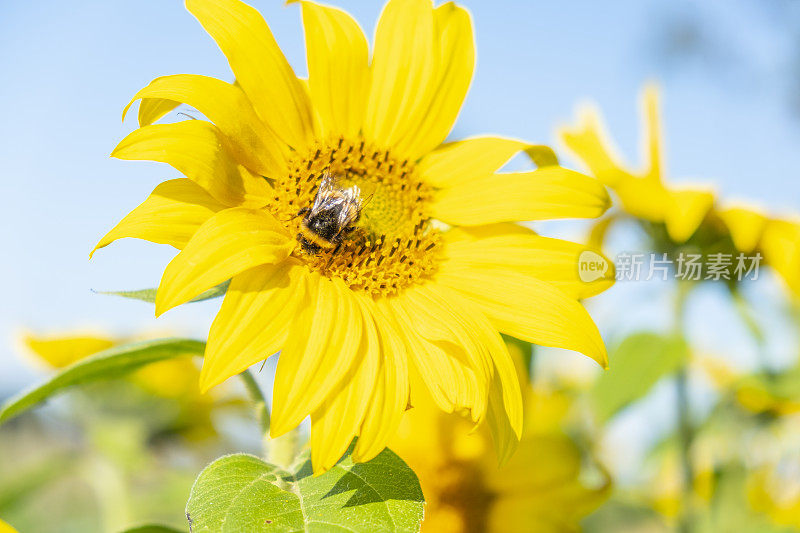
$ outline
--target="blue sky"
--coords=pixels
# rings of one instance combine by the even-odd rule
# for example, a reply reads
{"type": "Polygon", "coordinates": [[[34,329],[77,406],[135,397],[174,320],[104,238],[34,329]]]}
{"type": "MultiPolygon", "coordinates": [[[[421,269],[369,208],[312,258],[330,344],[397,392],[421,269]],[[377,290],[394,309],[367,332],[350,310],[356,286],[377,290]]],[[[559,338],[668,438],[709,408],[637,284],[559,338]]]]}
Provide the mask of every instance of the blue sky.
{"type": "MultiPolygon", "coordinates": [[[[160,74],[197,73],[232,79],[224,57],[179,0],[77,0],[72,1],[14,0],[0,2],[0,171],[3,301],[0,307],[0,398],[37,377],[13,346],[20,331],[55,332],[89,327],[121,334],[155,330],[203,337],[219,302],[183,306],[156,320],[149,305],[95,294],[91,291],[154,287],[173,251],[167,247],[129,240],[110,245],[89,262],[88,253],[99,237],[164,179],[178,176],[174,170],[159,164],[117,161],[107,157],[117,142],[135,127],[134,121],[120,122],[122,108],[136,91],[160,74]]],[[[800,119],[791,106],[798,51],[793,45],[800,6],[793,2],[727,1],[587,1],[527,2],[466,0],[464,4],[473,12],[479,60],[473,85],[457,125],[457,134],[496,133],[551,144],[555,126],[571,120],[577,102],[590,98],[600,105],[612,134],[630,160],[638,158],[637,94],[645,80],[659,79],[664,90],[668,167],[675,180],[698,180],[714,184],[724,197],[747,198],[777,210],[800,210],[800,119]],[[673,39],[670,28],[684,19],[694,21],[673,39]]],[[[665,328],[663,287],[627,287],[591,305],[607,337],[616,329],[665,328]],[[619,302],[625,299],[630,319],[620,315],[619,302]]],[[[275,0],[255,0],[299,75],[305,71],[300,9],[275,0]]],[[[363,1],[336,2],[355,15],[370,36],[381,2],[363,1]]],[[[712,298],[697,313],[716,309],[712,298]]],[[[697,334],[702,337],[712,328],[700,325],[697,334]]]]}

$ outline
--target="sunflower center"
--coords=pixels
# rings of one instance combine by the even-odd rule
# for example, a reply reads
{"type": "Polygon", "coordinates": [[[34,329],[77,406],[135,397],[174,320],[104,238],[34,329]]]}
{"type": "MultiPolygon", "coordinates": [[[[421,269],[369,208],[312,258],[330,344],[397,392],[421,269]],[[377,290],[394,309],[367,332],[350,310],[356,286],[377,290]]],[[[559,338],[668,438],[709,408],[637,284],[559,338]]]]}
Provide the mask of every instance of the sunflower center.
{"type": "MultiPolygon", "coordinates": [[[[394,158],[390,152],[373,147],[361,139],[349,140],[341,138],[328,142],[319,142],[306,153],[299,153],[289,165],[290,172],[274,184],[275,200],[268,207],[277,218],[285,223],[301,244],[313,241],[313,245],[299,246],[295,253],[312,268],[329,277],[340,277],[353,289],[360,289],[376,295],[392,295],[435,271],[435,251],[440,245],[439,233],[431,227],[427,208],[433,191],[418,178],[413,162],[394,158]],[[325,174],[332,176],[336,190],[334,194],[354,186],[358,187],[360,202],[357,221],[332,229],[328,223],[325,231],[316,231],[314,224],[307,224],[310,219],[321,214],[312,209],[325,174]]],[[[327,222],[337,219],[333,215],[327,222]]]]}

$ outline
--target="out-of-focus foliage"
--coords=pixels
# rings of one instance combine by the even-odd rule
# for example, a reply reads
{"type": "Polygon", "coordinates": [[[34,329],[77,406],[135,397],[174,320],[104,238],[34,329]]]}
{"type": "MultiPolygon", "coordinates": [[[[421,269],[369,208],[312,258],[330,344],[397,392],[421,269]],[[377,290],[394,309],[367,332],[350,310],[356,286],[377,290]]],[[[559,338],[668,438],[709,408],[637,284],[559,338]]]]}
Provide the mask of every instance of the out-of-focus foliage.
{"type": "Polygon", "coordinates": [[[97,335],[73,335],[58,337],[28,337],[25,343],[35,364],[57,369],[57,373],[42,385],[9,401],[1,416],[22,415],[0,426],[0,457],[14,460],[0,460],[0,515],[20,531],[65,532],[119,531],[136,524],[160,522],[187,530],[183,509],[197,471],[230,445],[227,435],[218,431],[215,419],[220,414],[230,421],[251,419],[238,396],[225,391],[201,397],[197,388],[199,369],[188,354],[202,351],[202,344],[195,341],[148,341],[116,346],[124,340],[97,335]],[[75,384],[72,393],[55,398],[49,408],[28,413],[22,411],[75,384]]]}
{"type": "Polygon", "coordinates": [[[627,337],[610,355],[610,369],[601,375],[597,380],[591,393],[591,402],[601,423],[607,421],[619,410],[643,396],[662,378],[672,373],[685,363],[689,355],[688,346],[682,338],[674,336],[665,336],[652,333],[639,333],[627,337]]]}
{"type": "Polygon", "coordinates": [[[205,346],[202,342],[180,339],[146,341],[114,347],[114,341],[97,338],[76,337],[53,339],[49,341],[31,339],[27,342],[44,360],[59,368],[58,363],[65,367],[45,383],[10,400],[0,408],[0,424],[67,388],[125,376],[139,370],[141,375],[132,377],[134,382],[159,395],[175,398],[182,402],[190,403],[200,395],[192,379],[199,375],[193,364],[187,357],[202,354],[205,346]],[[159,364],[155,369],[144,368],[153,363],[159,364]],[[97,348],[103,350],[96,353],[97,348]]]}

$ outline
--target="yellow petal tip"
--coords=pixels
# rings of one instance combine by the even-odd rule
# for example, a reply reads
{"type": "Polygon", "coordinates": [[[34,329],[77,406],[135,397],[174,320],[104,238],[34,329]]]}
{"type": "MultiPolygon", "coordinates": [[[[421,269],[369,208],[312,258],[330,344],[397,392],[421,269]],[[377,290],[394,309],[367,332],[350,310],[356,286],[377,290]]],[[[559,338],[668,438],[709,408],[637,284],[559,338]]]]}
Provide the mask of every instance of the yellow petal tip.
{"type": "Polygon", "coordinates": [[[213,383],[209,381],[210,380],[205,379],[201,376],[198,386],[201,394],[205,394],[212,388],[218,384],[213,383]]]}

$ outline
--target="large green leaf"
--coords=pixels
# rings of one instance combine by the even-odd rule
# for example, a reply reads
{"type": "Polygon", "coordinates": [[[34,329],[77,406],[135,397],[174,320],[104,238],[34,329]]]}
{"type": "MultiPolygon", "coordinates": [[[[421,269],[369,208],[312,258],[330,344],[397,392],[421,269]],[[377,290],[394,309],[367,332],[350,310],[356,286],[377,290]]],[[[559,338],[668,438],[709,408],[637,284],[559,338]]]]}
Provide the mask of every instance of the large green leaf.
{"type": "Polygon", "coordinates": [[[423,515],[424,500],[418,480],[412,470],[396,455],[387,449],[370,462],[353,464],[348,453],[333,469],[319,476],[313,476],[308,451],[301,455],[294,467],[287,472],[254,456],[239,454],[223,457],[210,464],[200,474],[191,492],[186,512],[193,533],[210,532],[218,533],[301,532],[347,531],[352,532],[418,532],[423,515]]]}
{"type": "MultiPolygon", "coordinates": [[[[120,296],[125,298],[134,299],[151,303],[155,303],[157,290],[156,288],[150,288],[146,289],[125,291],[97,291],[98,294],[120,296]]],[[[229,280],[203,292],[189,302],[197,302],[224,296],[231,281],[229,280]]]]}
{"type": "Polygon", "coordinates": [[[594,386],[591,395],[595,410],[601,422],[608,420],[621,409],[645,395],[661,378],[675,371],[685,363],[689,356],[689,347],[682,338],[675,336],[664,336],[652,333],[637,333],[626,338],[610,355],[609,370],[603,373],[594,386]]]}
{"type": "Polygon", "coordinates": [[[97,381],[121,377],[151,363],[183,355],[202,355],[206,344],[200,341],[185,339],[160,339],[117,346],[97,353],[81,360],[61,370],[46,382],[20,394],[7,401],[0,409],[0,424],[69,387],[97,381]]]}

